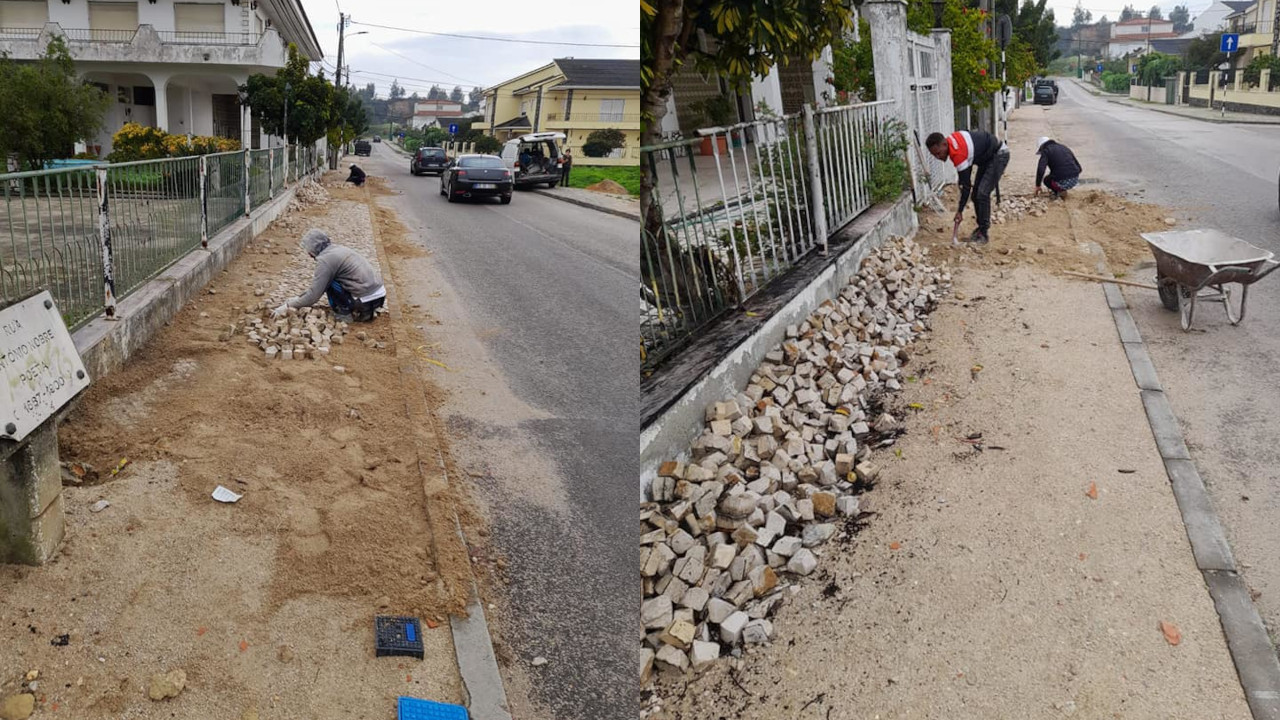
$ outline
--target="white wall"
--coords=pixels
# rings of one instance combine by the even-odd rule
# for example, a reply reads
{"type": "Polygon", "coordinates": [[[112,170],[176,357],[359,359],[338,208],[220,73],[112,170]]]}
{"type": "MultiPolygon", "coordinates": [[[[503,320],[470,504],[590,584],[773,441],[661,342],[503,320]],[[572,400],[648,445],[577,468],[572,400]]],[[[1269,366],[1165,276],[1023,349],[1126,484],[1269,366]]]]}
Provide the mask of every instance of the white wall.
{"type": "Polygon", "coordinates": [[[812,62],[812,71],[814,91],[814,97],[819,108],[824,107],[835,102],[835,90],[834,86],[827,84],[825,80],[833,75],[833,56],[832,49],[829,45],[824,47],[818,59],[812,62]],[[829,100],[823,101],[823,93],[826,93],[829,100]]]}
{"type": "MultiPolygon", "coordinates": [[[[265,26],[266,16],[262,10],[250,10],[248,0],[237,7],[231,3],[206,0],[183,0],[187,2],[209,2],[216,5],[223,5],[225,9],[225,33],[257,33],[265,26]]],[[[49,21],[58,23],[65,29],[89,29],[88,0],[72,0],[68,5],[59,0],[48,0],[49,21]]],[[[158,31],[175,31],[174,0],[158,0],[153,4],[147,0],[138,0],[138,24],[150,24],[158,31]]]]}
{"type": "Polygon", "coordinates": [[[761,101],[767,103],[776,115],[781,115],[783,105],[778,71],[775,65],[765,77],[753,76],[751,87],[752,106],[758,105],[761,101]]]}

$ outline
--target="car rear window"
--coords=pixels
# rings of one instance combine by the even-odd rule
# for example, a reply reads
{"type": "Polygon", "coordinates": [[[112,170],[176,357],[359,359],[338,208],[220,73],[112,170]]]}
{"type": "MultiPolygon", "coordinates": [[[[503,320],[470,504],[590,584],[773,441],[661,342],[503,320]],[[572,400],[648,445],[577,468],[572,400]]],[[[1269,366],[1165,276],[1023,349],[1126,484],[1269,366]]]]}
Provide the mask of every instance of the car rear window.
{"type": "Polygon", "coordinates": [[[423,157],[431,157],[436,158],[441,157],[445,157],[445,152],[443,149],[435,148],[430,149],[424,149],[420,151],[423,157]]]}
{"type": "Polygon", "coordinates": [[[460,167],[477,168],[501,168],[505,167],[501,159],[497,157],[489,156],[479,156],[475,157],[464,157],[459,160],[460,167]]]}

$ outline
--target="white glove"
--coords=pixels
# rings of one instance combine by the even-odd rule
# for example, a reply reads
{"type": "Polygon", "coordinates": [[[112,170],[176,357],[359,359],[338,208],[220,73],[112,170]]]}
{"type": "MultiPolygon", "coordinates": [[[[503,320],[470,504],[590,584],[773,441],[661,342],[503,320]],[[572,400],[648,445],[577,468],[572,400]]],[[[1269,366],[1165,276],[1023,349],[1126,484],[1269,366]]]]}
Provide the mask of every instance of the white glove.
{"type": "Polygon", "coordinates": [[[289,308],[289,304],[287,302],[282,304],[278,307],[273,310],[272,314],[273,318],[279,318],[284,316],[289,308]]]}

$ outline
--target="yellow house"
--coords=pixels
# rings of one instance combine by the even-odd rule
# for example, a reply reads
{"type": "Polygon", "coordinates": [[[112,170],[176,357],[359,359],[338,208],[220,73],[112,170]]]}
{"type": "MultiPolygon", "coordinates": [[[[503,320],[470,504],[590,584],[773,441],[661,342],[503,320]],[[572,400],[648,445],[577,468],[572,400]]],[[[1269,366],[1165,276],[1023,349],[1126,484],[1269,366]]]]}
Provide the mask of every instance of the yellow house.
{"type": "Polygon", "coordinates": [[[620,59],[585,59],[563,58],[484,90],[485,96],[485,119],[474,126],[503,141],[531,132],[564,132],[567,137],[565,144],[572,151],[575,165],[639,165],[640,109],[639,61],[620,59]],[[625,146],[602,158],[587,157],[581,149],[591,131],[610,128],[622,131],[625,137],[625,146]]]}

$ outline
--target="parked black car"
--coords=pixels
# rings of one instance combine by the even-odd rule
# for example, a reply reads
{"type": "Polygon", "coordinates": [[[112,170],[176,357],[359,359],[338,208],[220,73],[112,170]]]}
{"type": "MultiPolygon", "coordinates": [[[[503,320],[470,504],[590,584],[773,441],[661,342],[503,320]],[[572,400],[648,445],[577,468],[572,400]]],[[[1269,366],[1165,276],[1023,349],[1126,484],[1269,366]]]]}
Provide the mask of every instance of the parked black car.
{"type": "Polygon", "coordinates": [[[371,156],[371,145],[368,140],[360,139],[355,142],[354,147],[354,151],[357,156],[371,156]]]}
{"type": "Polygon", "coordinates": [[[373,138],[373,142],[376,143],[381,143],[381,139],[380,136],[376,135],[373,138]]]}
{"type": "Polygon", "coordinates": [[[513,186],[512,172],[504,164],[501,158],[488,155],[461,155],[450,165],[441,176],[440,194],[446,196],[450,203],[462,198],[499,196],[502,204],[509,204],[512,198],[513,186]]]}
{"type": "Polygon", "coordinates": [[[1050,80],[1042,80],[1037,82],[1034,88],[1034,93],[1033,100],[1034,104],[1046,104],[1051,105],[1056,104],[1058,93],[1058,89],[1056,83],[1050,80]]]}
{"type": "Polygon", "coordinates": [[[434,147],[424,147],[417,150],[411,160],[410,171],[412,175],[418,175],[426,173],[433,173],[440,176],[448,166],[448,159],[444,148],[434,147]]]}

